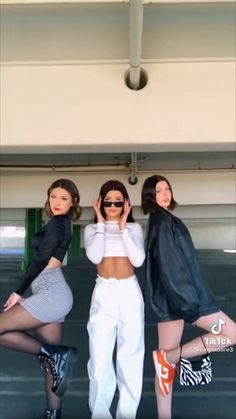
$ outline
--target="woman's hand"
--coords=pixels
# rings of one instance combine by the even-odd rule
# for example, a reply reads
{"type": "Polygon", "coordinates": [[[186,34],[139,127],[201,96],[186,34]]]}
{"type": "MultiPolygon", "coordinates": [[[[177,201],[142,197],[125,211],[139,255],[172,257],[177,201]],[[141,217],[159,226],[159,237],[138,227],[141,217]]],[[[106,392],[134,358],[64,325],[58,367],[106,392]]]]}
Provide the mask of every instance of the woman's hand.
{"type": "Polygon", "coordinates": [[[12,292],[4,305],[5,308],[2,310],[5,312],[11,308],[16,304],[23,300],[22,296],[21,296],[18,294],[14,292],[13,293],[12,292]]]}
{"type": "Polygon", "coordinates": [[[97,220],[97,222],[101,222],[104,223],[105,221],[104,217],[102,216],[100,208],[101,206],[101,198],[97,199],[99,200],[93,200],[93,207],[96,214],[97,220]]]}
{"type": "Polygon", "coordinates": [[[131,206],[129,202],[129,200],[125,199],[124,202],[124,209],[123,213],[120,218],[119,221],[119,227],[121,231],[125,229],[126,228],[126,224],[128,216],[131,210],[131,206]]]}

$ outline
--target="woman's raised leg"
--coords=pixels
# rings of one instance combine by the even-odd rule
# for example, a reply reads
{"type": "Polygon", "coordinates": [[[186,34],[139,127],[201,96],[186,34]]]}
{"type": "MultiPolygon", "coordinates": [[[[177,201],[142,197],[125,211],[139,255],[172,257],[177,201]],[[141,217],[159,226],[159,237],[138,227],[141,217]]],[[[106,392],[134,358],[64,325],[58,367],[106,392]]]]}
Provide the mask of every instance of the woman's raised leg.
{"type": "Polygon", "coordinates": [[[40,351],[42,343],[33,337],[23,331],[33,329],[44,324],[37,319],[33,317],[22,307],[18,304],[17,304],[7,311],[0,314],[0,346],[37,355],[40,351]]]}
{"type": "MultiPolygon", "coordinates": [[[[221,311],[215,313],[201,317],[194,323],[196,326],[206,330],[211,333],[204,334],[202,337],[207,348],[208,352],[215,352],[236,344],[236,323],[231,319],[227,315],[221,311]],[[214,333],[211,331],[214,330],[214,333]]],[[[200,337],[198,337],[187,343],[182,346],[182,356],[185,358],[189,358],[200,355],[206,352],[205,348],[200,337]]],[[[167,356],[168,361],[172,363],[178,362],[179,358],[179,350],[181,349],[177,348],[172,350],[168,351],[167,356]]]]}

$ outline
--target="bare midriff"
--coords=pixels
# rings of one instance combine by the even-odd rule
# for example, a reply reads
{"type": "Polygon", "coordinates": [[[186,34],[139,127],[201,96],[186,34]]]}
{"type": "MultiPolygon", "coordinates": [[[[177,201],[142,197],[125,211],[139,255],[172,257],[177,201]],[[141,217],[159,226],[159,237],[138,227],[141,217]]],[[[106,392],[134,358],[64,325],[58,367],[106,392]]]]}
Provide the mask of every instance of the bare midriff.
{"type": "Polygon", "coordinates": [[[128,278],[134,274],[134,269],[128,258],[129,257],[115,257],[111,256],[113,257],[104,257],[101,263],[97,265],[98,275],[106,279],[112,278],[116,278],[121,280],[128,278]]]}

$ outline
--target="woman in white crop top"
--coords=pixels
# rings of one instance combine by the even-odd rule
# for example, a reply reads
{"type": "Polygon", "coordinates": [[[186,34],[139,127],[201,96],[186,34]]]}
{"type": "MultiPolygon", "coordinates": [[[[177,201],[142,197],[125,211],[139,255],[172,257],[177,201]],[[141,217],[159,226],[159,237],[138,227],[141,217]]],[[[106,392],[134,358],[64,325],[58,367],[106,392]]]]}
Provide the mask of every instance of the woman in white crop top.
{"type": "Polygon", "coordinates": [[[144,345],[144,311],[142,294],[133,269],[142,265],[145,257],[143,235],[141,226],[134,222],[128,194],[124,185],[116,180],[110,180],[101,187],[99,198],[93,205],[95,212],[95,224],[86,225],[84,239],[87,257],[96,265],[98,273],[91,303],[88,325],[90,357],[88,364],[88,373],[90,382],[89,395],[89,404],[93,419],[112,419],[110,408],[117,385],[119,390],[119,398],[116,413],[116,419],[135,419],[141,396],[143,371],[144,345]],[[116,372],[113,363],[113,353],[116,342],[116,372]]]}

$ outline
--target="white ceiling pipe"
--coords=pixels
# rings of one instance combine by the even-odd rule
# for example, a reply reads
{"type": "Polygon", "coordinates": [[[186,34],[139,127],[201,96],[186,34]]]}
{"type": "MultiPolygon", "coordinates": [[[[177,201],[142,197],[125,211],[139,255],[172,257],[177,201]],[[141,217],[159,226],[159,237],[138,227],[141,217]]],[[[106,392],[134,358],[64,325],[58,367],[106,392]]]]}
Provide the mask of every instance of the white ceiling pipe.
{"type": "Polygon", "coordinates": [[[129,172],[129,168],[127,164],[122,164],[118,165],[102,165],[80,166],[49,166],[51,165],[45,166],[4,166],[0,167],[0,173],[17,172],[23,173],[28,172],[51,172],[55,173],[64,172],[87,173],[104,173],[109,172],[124,173],[129,172]]]}
{"type": "Polygon", "coordinates": [[[139,89],[140,81],[141,69],[140,64],[141,60],[142,42],[143,18],[143,0],[130,0],[130,4],[129,25],[130,28],[129,33],[130,69],[130,87],[135,90],[139,89]]]}

